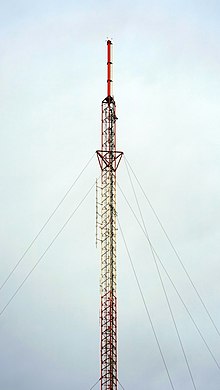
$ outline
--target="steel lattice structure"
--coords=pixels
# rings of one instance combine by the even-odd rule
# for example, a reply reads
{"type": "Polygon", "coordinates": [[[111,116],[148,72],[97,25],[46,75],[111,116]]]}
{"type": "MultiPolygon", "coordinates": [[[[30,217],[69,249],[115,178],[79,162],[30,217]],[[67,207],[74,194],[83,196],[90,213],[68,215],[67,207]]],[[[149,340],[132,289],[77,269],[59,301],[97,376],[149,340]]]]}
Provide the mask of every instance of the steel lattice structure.
{"type": "Polygon", "coordinates": [[[101,222],[100,220],[101,235],[100,239],[101,243],[101,274],[100,285],[101,303],[100,312],[101,334],[100,346],[101,356],[101,375],[100,379],[101,385],[101,390],[117,390],[118,379],[117,372],[117,302],[116,279],[116,171],[123,153],[116,150],[116,107],[114,99],[112,95],[112,43],[109,39],[107,42],[107,96],[102,102],[101,149],[97,151],[97,154],[101,170],[101,193],[100,210],[101,222]]]}

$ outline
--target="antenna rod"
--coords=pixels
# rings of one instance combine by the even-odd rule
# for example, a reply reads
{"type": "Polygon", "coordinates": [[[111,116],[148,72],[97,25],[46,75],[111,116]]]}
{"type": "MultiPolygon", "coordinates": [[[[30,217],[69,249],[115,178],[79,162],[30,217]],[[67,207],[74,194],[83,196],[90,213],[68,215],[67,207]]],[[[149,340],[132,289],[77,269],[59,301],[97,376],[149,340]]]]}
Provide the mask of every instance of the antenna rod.
{"type": "Polygon", "coordinates": [[[111,45],[112,47],[112,43],[109,39],[107,42],[107,96],[112,96],[112,78],[111,80],[112,74],[112,50],[111,45]]]}

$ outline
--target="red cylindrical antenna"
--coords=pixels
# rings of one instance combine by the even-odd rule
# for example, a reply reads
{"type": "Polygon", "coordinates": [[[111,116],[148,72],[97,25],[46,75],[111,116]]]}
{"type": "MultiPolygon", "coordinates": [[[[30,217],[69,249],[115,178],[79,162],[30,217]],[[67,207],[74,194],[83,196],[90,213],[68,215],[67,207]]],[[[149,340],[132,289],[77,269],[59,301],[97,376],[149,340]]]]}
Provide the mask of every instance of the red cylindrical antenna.
{"type": "Polygon", "coordinates": [[[112,52],[111,47],[112,43],[109,39],[107,42],[107,96],[111,96],[112,94],[112,78],[111,80],[112,74],[112,52]]]}

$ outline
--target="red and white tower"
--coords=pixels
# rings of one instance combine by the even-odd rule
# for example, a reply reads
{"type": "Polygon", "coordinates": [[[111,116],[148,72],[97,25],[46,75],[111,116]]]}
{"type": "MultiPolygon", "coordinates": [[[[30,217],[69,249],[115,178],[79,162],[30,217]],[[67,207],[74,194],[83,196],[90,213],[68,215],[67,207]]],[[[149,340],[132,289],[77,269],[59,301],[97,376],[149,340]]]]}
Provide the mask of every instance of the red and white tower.
{"type": "Polygon", "coordinates": [[[98,203],[100,206],[100,219],[101,264],[101,273],[100,286],[101,302],[100,313],[101,335],[100,345],[101,359],[101,375],[100,379],[101,385],[101,390],[117,390],[118,379],[117,366],[117,301],[116,278],[116,171],[122,157],[123,153],[116,150],[116,107],[112,91],[112,43],[109,39],[107,42],[107,96],[102,102],[101,137],[101,150],[96,151],[101,170],[101,198],[98,203]]]}

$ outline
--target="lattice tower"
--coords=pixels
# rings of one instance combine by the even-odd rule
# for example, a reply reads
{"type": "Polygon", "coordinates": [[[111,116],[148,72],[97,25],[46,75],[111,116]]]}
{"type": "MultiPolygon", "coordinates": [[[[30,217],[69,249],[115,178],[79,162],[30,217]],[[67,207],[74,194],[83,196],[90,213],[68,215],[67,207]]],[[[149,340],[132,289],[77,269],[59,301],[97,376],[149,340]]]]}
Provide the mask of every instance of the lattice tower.
{"type": "Polygon", "coordinates": [[[101,335],[100,345],[101,357],[101,376],[100,380],[101,386],[101,390],[117,390],[118,379],[117,366],[117,301],[116,278],[116,171],[123,153],[116,150],[116,107],[114,99],[112,95],[112,43],[109,39],[107,42],[107,96],[102,102],[101,137],[101,150],[97,150],[97,154],[101,170],[101,196],[100,207],[101,223],[100,221],[101,234],[100,238],[101,244],[101,269],[100,288],[101,302],[100,313],[101,335]]]}

